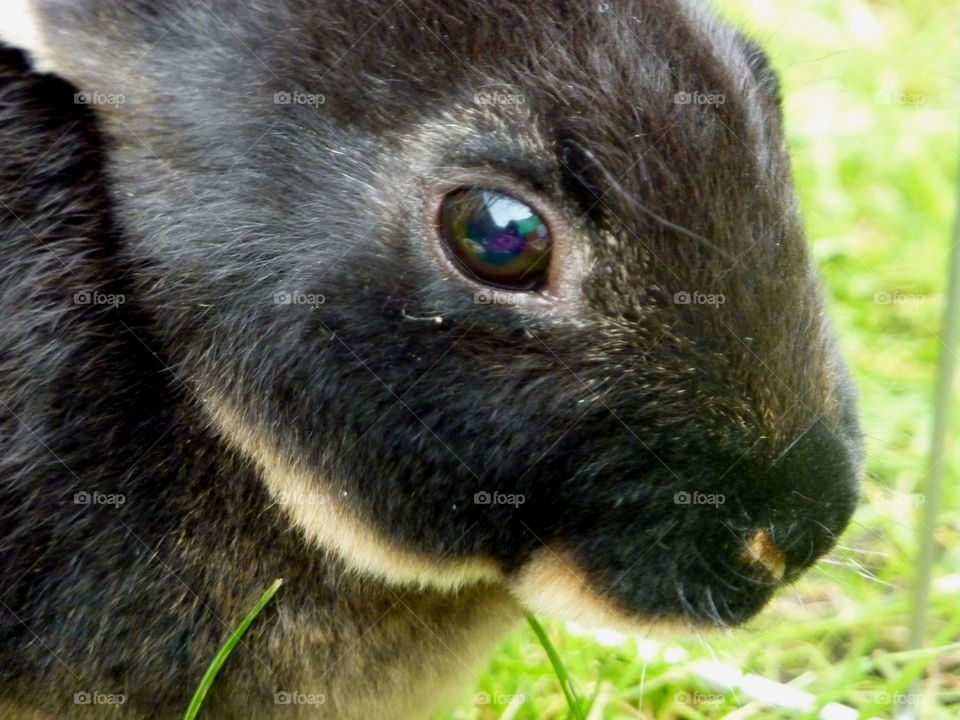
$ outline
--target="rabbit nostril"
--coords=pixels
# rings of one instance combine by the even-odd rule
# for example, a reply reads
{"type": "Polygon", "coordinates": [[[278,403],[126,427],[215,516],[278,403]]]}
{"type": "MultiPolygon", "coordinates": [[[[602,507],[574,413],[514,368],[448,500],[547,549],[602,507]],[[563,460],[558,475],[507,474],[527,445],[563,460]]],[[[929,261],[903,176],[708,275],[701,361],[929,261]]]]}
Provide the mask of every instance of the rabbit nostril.
{"type": "Polygon", "coordinates": [[[783,553],[775,546],[766,530],[761,529],[756,531],[746,544],[744,555],[749,562],[762,565],[776,581],[782,580],[786,567],[786,559],[783,553]]]}

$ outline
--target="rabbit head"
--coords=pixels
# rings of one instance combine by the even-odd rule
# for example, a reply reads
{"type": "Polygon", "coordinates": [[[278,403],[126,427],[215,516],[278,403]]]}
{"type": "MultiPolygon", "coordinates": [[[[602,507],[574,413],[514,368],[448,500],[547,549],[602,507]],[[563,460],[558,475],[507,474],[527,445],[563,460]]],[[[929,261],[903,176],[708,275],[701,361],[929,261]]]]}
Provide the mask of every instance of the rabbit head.
{"type": "Polygon", "coordinates": [[[501,583],[526,607],[596,624],[631,626],[652,622],[732,625],[749,617],[832,545],[855,507],[861,453],[854,392],[838,353],[808,253],[786,154],[777,78],[758,46],[695,1],[595,2],[280,2],[267,6],[180,0],[120,3],[36,0],[15,33],[40,66],[67,78],[94,109],[105,138],[123,261],[132,267],[137,291],[128,297],[152,317],[158,352],[195,395],[213,429],[258,468],[271,493],[313,493],[320,501],[290,505],[289,519],[310,542],[338,553],[352,569],[396,583],[451,588],[479,582],[501,583]]]}

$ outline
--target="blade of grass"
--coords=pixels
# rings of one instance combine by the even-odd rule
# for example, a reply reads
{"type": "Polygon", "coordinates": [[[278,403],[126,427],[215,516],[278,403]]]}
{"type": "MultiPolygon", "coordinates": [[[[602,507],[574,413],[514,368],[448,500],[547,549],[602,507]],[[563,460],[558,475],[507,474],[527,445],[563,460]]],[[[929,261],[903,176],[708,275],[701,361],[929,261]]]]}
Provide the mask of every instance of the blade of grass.
{"type": "Polygon", "coordinates": [[[569,676],[556,650],[548,638],[545,631],[539,623],[531,614],[527,614],[526,618],[544,649],[551,663],[562,689],[571,713],[576,720],[586,720],[584,713],[569,676]]]}
{"type": "Polygon", "coordinates": [[[184,720],[194,720],[207,693],[220,669],[232,651],[253,621],[274,595],[282,584],[282,578],[277,578],[261,596],[214,657],[203,676],[185,713],[184,720]]]}

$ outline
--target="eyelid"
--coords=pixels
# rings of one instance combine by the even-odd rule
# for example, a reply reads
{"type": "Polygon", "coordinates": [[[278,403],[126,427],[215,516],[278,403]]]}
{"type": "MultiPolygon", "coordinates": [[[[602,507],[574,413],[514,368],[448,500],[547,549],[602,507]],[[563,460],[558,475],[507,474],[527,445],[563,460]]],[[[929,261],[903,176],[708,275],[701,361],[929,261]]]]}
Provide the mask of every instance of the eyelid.
{"type": "Polygon", "coordinates": [[[550,231],[552,239],[552,259],[545,283],[536,291],[513,291],[496,289],[505,304],[534,314],[571,316],[580,314],[584,310],[581,286],[585,269],[586,237],[584,231],[573,224],[559,207],[555,199],[504,173],[485,168],[471,169],[457,168],[422,179],[422,212],[424,232],[431,255],[448,277],[463,288],[466,294],[494,291],[490,286],[467,277],[454,264],[448,253],[442,246],[440,211],[442,199],[449,193],[459,188],[480,186],[515,197],[528,206],[544,220],[550,231]]]}
{"type": "Polygon", "coordinates": [[[536,292],[545,285],[552,260],[553,248],[552,230],[546,220],[521,198],[484,186],[460,187],[440,199],[438,230],[443,246],[460,269],[471,278],[492,288],[518,292],[536,292]]]}

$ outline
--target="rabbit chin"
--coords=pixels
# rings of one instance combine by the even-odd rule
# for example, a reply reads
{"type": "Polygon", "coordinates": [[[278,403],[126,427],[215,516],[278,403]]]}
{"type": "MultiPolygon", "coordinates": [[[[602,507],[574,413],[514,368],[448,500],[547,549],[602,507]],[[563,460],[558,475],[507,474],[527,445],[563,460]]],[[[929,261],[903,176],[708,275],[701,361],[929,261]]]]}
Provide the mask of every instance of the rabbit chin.
{"type": "Polygon", "coordinates": [[[205,404],[211,414],[215,427],[231,446],[256,466],[270,493],[295,526],[302,530],[309,541],[339,557],[349,570],[365,576],[373,576],[391,585],[452,591],[480,582],[501,582],[504,574],[491,558],[479,557],[445,559],[430,556],[403,546],[357,517],[315,473],[306,469],[279,449],[269,436],[244,420],[238,411],[223,399],[207,398],[205,404]]]}
{"type": "Polygon", "coordinates": [[[620,608],[613,599],[598,593],[588,581],[586,575],[573,558],[563,550],[544,547],[533,554],[532,558],[520,569],[509,586],[511,592],[521,605],[532,612],[576,623],[589,628],[611,629],[630,635],[667,637],[694,632],[701,633],[718,629],[712,625],[695,621],[681,616],[645,617],[620,608]]]}

